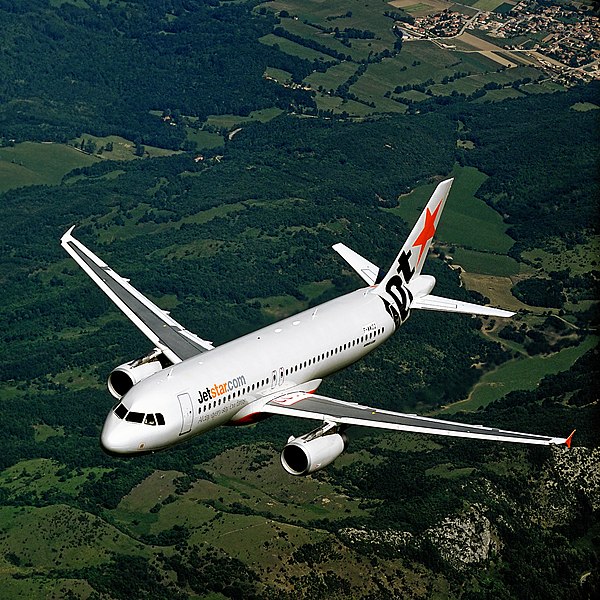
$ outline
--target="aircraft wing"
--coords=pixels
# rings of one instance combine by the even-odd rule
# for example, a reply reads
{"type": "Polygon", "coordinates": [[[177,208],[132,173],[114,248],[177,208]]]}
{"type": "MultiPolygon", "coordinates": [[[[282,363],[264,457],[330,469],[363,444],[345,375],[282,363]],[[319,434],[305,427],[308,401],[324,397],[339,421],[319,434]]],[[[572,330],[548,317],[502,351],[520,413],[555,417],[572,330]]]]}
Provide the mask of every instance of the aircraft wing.
{"type": "Polygon", "coordinates": [[[455,422],[373,408],[301,391],[294,391],[269,400],[261,410],[267,413],[297,417],[345,425],[358,425],[377,428],[459,437],[544,445],[565,444],[570,447],[572,434],[567,438],[551,437],[508,431],[477,425],[471,425],[455,422]]]}
{"type": "Polygon", "coordinates": [[[72,236],[73,226],[61,239],[61,245],[98,286],[117,306],[174,364],[213,348],[212,343],[202,339],[187,330],[170,316],[168,312],[159,308],[130,284],[128,279],[122,278],[105,263],[80,242],[72,236]]]}

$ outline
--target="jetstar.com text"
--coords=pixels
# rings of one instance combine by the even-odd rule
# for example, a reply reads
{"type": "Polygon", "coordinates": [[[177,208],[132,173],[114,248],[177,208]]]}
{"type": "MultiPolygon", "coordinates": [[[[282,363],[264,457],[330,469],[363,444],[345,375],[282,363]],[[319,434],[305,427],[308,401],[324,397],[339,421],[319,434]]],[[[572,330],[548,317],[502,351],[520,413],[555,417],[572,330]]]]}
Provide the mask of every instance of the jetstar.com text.
{"type": "Polygon", "coordinates": [[[240,388],[246,384],[246,380],[245,376],[241,375],[226,382],[215,384],[209,388],[208,387],[203,391],[199,391],[201,401],[206,401],[213,399],[240,388]]]}

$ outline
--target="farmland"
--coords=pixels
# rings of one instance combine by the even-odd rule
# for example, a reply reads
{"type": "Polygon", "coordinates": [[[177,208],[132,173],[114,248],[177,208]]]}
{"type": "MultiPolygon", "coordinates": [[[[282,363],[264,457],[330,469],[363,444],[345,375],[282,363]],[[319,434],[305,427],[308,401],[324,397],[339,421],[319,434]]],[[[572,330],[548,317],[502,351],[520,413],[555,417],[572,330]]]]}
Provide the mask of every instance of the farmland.
{"type": "Polygon", "coordinates": [[[593,85],[564,89],[530,60],[471,34],[443,42],[402,38],[393,30],[395,18],[433,14],[450,5],[444,1],[288,0],[255,5],[242,2],[63,2],[29,3],[25,12],[0,7],[2,49],[0,127],[1,202],[0,411],[5,434],[0,438],[0,598],[45,599],[344,600],[348,598],[588,598],[597,596],[598,407],[597,310],[596,111],[598,91],[593,85]],[[348,449],[330,466],[305,478],[289,477],[281,468],[278,456],[289,438],[313,430],[313,423],[275,416],[251,427],[221,427],[160,453],[120,459],[104,454],[97,440],[114,401],[105,383],[114,367],[146,354],[153,347],[61,250],[58,239],[75,222],[78,237],[164,310],[216,346],[363,285],[362,280],[330,247],[340,241],[386,270],[437,182],[451,176],[456,180],[423,272],[436,278],[435,294],[518,311],[511,319],[488,319],[416,309],[397,334],[363,360],[324,380],[322,394],[379,409],[433,415],[446,409],[452,420],[541,434],[565,435],[577,427],[573,448],[540,448],[350,427],[348,449]]]}
{"type": "MultiPolygon", "coordinates": [[[[315,72],[304,79],[305,84],[318,91],[316,101],[318,109],[357,117],[384,112],[405,112],[407,105],[426,101],[436,97],[447,97],[462,94],[479,102],[496,102],[530,93],[548,93],[558,88],[548,85],[537,63],[531,59],[523,60],[520,55],[509,53],[481,37],[465,32],[447,44],[436,44],[429,40],[407,38],[399,49],[396,44],[398,39],[392,30],[393,20],[383,13],[395,8],[404,10],[405,14],[417,17],[434,13],[449,7],[450,3],[438,2],[417,3],[402,1],[385,4],[369,1],[344,12],[336,3],[301,2],[289,0],[264,4],[263,8],[276,14],[287,14],[279,23],[295,40],[270,34],[262,39],[263,43],[276,44],[285,52],[308,60],[334,61],[324,72],[315,72]],[[359,101],[354,104],[333,102],[330,96],[343,95],[338,88],[351,78],[358,62],[366,62],[368,66],[350,85],[348,99],[359,101]],[[332,33],[334,28],[370,32],[371,39],[351,39],[344,45],[332,33]],[[349,57],[341,62],[312,48],[311,43],[349,57]]],[[[478,9],[487,10],[490,2],[486,0],[478,9]]]]}
{"type": "Polygon", "coordinates": [[[446,407],[439,414],[453,414],[459,411],[475,411],[499,399],[514,390],[530,390],[535,388],[543,377],[568,370],[572,364],[586,352],[596,346],[598,342],[597,338],[592,337],[577,347],[564,349],[557,353],[549,356],[533,357],[520,357],[506,363],[496,369],[482,376],[481,380],[475,385],[468,398],[446,407]]]}
{"type": "Polygon", "coordinates": [[[49,144],[25,142],[11,147],[0,147],[0,192],[27,185],[54,184],[59,183],[64,175],[75,168],[91,165],[99,160],[99,159],[62,144],[49,144]]]}

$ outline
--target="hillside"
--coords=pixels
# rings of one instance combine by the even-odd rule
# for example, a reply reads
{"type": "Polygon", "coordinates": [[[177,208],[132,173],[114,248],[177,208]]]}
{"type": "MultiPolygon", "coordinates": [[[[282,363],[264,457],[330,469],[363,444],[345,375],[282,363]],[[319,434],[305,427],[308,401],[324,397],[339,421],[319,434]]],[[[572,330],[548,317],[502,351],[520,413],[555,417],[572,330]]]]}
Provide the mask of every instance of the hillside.
{"type": "MultiPolygon", "coordinates": [[[[295,20],[296,2],[255,4],[207,2],[43,2],[0,6],[6,52],[1,60],[0,155],[0,281],[4,292],[0,315],[0,413],[5,433],[0,439],[0,598],[373,598],[591,598],[598,594],[599,419],[596,389],[598,268],[596,114],[597,84],[525,94],[486,103],[465,95],[443,103],[418,90],[393,92],[394,86],[420,84],[430,65],[437,65],[432,95],[451,96],[443,80],[445,64],[426,42],[396,49],[387,4],[313,3],[295,20]],[[288,437],[309,430],[308,424],[277,417],[247,428],[222,428],[166,452],[122,461],[102,454],[97,437],[112,402],[104,384],[113,367],[147,353],[150,344],[119,314],[59,247],[60,236],[75,223],[78,237],[192,331],[218,344],[362,285],[329,246],[341,241],[380,265],[389,264],[437,180],[450,175],[455,181],[426,271],[437,278],[436,294],[518,310],[515,318],[504,322],[416,311],[395,337],[365,360],[328,379],[320,389],[326,394],[395,410],[431,414],[508,429],[565,435],[576,428],[574,448],[536,448],[352,429],[349,450],[327,469],[307,478],[291,478],[280,468],[278,455],[288,437]],[[14,83],[23,64],[5,59],[17,55],[22,62],[39,56],[31,81],[14,83]],[[351,33],[327,40],[304,20],[351,33]],[[331,94],[364,64],[368,66],[347,89],[331,94]],[[317,94],[291,85],[295,80],[323,86],[317,94]],[[60,57],[83,56],[75,74],[60,57]],[[413,97],[418,107],[384,97],[413,97]],[[278,26],[302,38],[302,44],[277,31],[278,26]],[[394,56],[370,60],[387,48],[394,56]],[[49,78],[46,59],[56,61],[49,78]],[[400,60],[407,70],[391,69],[400,60]]],[[[471,56],[469,64],[491,74],[487,61],[471,56]]]]}

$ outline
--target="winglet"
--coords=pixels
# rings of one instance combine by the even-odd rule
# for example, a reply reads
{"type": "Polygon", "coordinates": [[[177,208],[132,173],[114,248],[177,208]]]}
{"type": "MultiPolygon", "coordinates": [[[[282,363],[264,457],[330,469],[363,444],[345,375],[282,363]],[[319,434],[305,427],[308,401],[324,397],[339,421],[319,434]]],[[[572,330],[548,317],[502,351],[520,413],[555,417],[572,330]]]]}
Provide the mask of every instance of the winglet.
{"type": "Polygon", "coordinates": [[[573,436],[576,431],[577,430],[573,430],[572,432],[565,441],[565,444],[570,450],[572,441],[573,436]]]}
{"type": "Polygon", "coordinates": [[[68,229],[68,230],[63,236],[62,235],[61,242],[65,242],[65,240],[71,239],[72,235],[72,233],[74,230],[76,226],[75,224],[68,229]]]}

